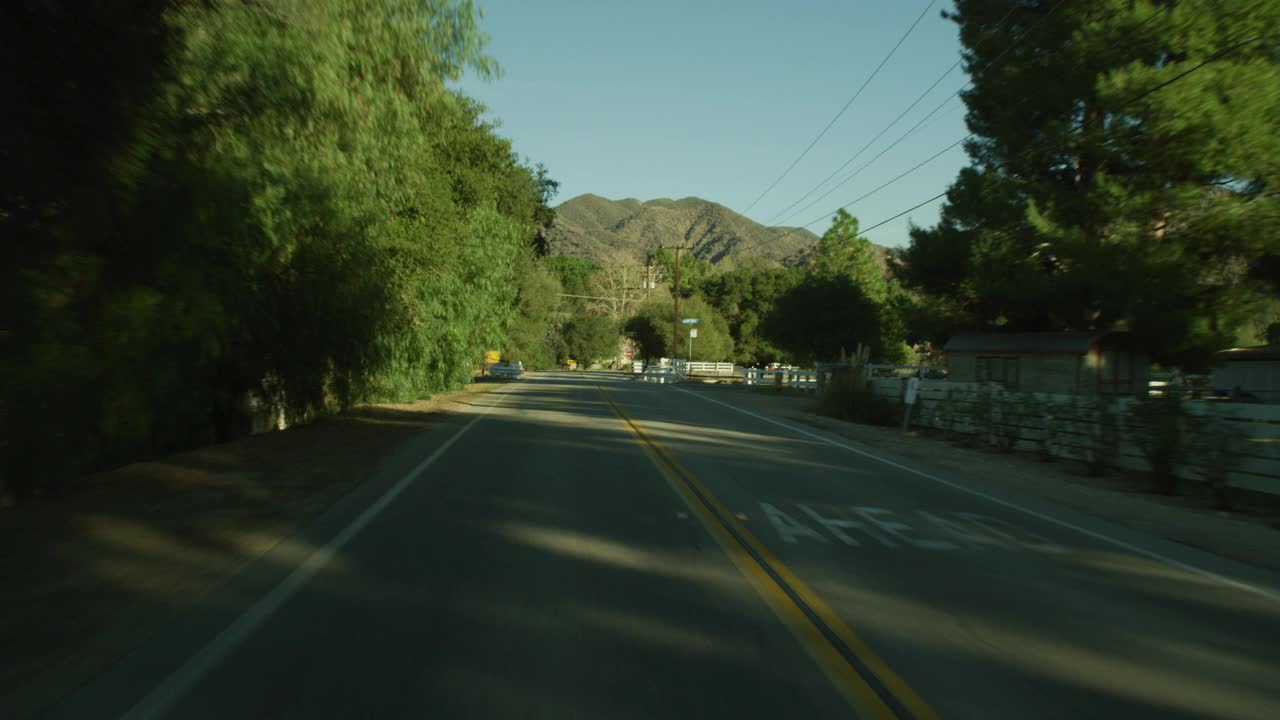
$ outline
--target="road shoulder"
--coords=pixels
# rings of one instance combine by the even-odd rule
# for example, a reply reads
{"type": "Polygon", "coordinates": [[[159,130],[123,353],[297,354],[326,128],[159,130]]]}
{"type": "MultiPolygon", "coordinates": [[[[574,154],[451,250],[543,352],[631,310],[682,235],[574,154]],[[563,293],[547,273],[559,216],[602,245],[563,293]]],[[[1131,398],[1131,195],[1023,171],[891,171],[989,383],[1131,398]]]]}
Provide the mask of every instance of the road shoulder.
{"type": "Polygon", "coordinates": [[[1263,570],[1280,571],[1280,530],[1271,524],[1280,521],[1273,515],[1217,512],[1204,506],[1204,499],[1193,497],[1164,497],[1138,491],[1131,480],[1113,476],[1101,478],[1088,477],[1077,464],[1064,461],[1047,462],[1026,454],[1002,453],[958,446],[938,438],[906,435],[892,428],[851,423],[817,415],[813,397],[776,394],[721,385],[692,385],[692,389],[744,409],[803,427],[816,428],[866,447],[889,452],[923,470],[950,477],[961,477],[976,487],[1017,496],[1029,496],[1144,533],[1263,570]]]}
{"type": "Polygon", "coordinates": [[[294,542],[300,532],[362,492],[364,487],[421,451],[448,438],[449,429],[474,410],[478,394],[505,387],[500,384],[479,384],[411,404],[368,406],[307,426],[245,438],[89,476],[65,499],[39,501],[0,513],[7,589],[0,603],[0,640],[6,648],[0,683],[5,689],[0,699],[9,717],[31,717],[99,677],[131,653],[164,634],[188,611],[265,556],[303,552],[306,544],[294,542]]]}

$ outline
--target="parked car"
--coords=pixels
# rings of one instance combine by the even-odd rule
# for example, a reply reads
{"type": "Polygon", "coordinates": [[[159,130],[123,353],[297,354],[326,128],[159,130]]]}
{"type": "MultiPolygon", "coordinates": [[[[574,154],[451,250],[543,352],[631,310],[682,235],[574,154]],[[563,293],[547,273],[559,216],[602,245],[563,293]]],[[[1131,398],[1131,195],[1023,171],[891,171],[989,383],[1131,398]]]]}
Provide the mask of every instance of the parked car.
{"type": "Polygon", "coordinates": [[[514,380],[518,380],[523,379],[524,371],[523,363],[521,361],[509,362],[504,361],[494,365],[489,368],[489,375],[495,379],[514,380]]]}

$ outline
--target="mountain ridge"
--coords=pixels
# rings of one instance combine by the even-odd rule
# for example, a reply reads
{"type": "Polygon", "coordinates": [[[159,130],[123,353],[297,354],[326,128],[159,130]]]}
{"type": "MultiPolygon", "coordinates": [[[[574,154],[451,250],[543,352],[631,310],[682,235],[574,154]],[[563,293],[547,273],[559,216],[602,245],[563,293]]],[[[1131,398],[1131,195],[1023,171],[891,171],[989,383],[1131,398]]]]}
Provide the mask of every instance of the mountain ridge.
{"type": "Polygon", "coordinates": [[[589,192],[567,200],[556,207],[556,221],[549,234],[552,255],[579,255],[603,263],[640,262],[660,245],[690,244],[693,256],[718,264],[738,265],[749,258],[760,258],[771,265],[796,265],[802,263],[819,237],[805,229],[764,226],[718,203],[693,196],[678,199],[658,198],[644,201],[634,198],[611,200],[589,192]]]}

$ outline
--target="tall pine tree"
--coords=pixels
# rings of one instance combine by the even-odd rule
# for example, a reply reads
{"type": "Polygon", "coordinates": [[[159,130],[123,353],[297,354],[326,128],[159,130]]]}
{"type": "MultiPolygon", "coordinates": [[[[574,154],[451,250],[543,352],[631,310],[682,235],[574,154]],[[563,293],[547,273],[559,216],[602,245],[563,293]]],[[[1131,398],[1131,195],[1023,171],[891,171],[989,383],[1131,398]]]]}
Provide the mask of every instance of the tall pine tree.
{"type": "Polygon", "coordinates": [[[1203,367],[1212,351],[1231,343],[1264,296],[1249,271],[1274,252],[1280,233],[1280,68],[1275,27],[1280,27],[1280,3],[1219,0],[1042,0],[1021,3],[1012,12],[1005,0],[957,0],[952,19],[958,24],[973,88],[965,93],[971,162],[949,191],[941,222],[933,228],[915,229],[900,272],[909,285],[962,304],[973,326],[1019,329],[1132,329],[1139,333],[1160,360],[1203,367]]]}

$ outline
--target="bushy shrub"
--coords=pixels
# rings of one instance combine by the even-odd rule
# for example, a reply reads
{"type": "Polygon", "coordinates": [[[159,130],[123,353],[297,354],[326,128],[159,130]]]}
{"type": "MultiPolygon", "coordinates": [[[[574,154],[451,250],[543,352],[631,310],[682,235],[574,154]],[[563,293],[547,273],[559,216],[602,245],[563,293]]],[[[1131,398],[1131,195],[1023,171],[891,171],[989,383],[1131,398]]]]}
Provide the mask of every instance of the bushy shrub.
{"type": "Polygon", "coordinates": [[[877,395],[873,392],[860,368],[834,368],[819,400],[819,414],[859,423],[883,425],[896,425],[900,420],[900,407],[886,398],[877,395]]]}
{"type": "Polygon", "coordinates": [[[1129,412],[1126,423],[1130,436],[1138,447],[1148,463],[1154,492],[1173,495],[1177,489],[1177,479],[1174,473],[1174,466],[1186,457],[1193,434],[1194,421],[1177,392],[1168,392],[1159,396],[1143,398],[1134,403],[1129,412]]]}

